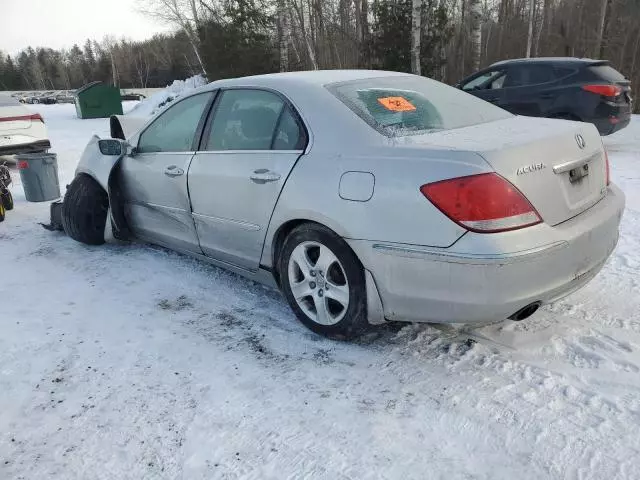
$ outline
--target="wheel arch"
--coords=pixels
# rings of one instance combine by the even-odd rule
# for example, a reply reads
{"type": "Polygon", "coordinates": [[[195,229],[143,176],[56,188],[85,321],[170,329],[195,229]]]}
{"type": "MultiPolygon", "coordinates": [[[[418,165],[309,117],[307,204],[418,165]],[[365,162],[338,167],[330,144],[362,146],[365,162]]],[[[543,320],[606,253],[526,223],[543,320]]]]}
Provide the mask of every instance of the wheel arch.
{"type": "MultiPolygon", "coordinates": [[[[306,218],[295,218],[287,221],[281,224],[273,235],[269,251],[269,259],[270,268],[277,285],[280,286],[280,280],[277,266],[282,248],[286,239],[293,230],[301,225],[308,224],[315,224],[328,230],[339,238],[344,239],[342,235],[334,228],[320,221],[306,218]]],[[[352,253],[364,271],[367,271],[358,255],[348,243],[344,242],[347,247],[352,253]]]]}
{"type": "Polygon", "coordinates": [[[269,263],[274,277],[277,284],[280,285],[280,278],[277,266],[277,259],[278,259],[285,240],[290,233],[297,227],[306,223],[319,223],[311,220],[299,218],[290,220],[280,225],[274,234],[271,243],[271,247],[269,253],[269,263]]]}
{"type": "MultiPolygon", "coordinates": [[[[340,238],[343,238],[335,229],[319,221],[306,218],[296,218],[285,221],[277,228],[273,236],[269,250],[269,259],[271,267],[271,272],[275,281],[279,288],[281,288],[279,272],[278,273],[277,263],[281,250],[288,235],[297,227],[304,224],[315,224],[326,228],[340,238]]],[[[362,261],[358,255],[346,241],[345,244],[353,254],[363,271],[365,284],[367,319],[368,323],[374,325],[385,324],[385,319],[383,306],[379,291],[372,273],[363,265],[362,261]]]]}
{"type": "Polygon", "coordinates": [[[276,266],[278,257],[284,241],[291,231],[300,225],[307,223],[311,223],[316,224],[328,229],[339,237],[343,238],[347,235],[345,229],[340,225],[323,216],[309,215],[294,215],[287,219],[277,222],[277,224],[271,223],[263,248],[260,265],[271,270],[277,283],[279,284],[279,280],[276,266]]]}
{"type": "Polygon", "coordinates": [[[108,187],[101,182],[99,178],[95,175],[95,173],[89,170],[81,169],[79,166],[75,174],[74,179],[80,177],[86,177],[90,178],[98,184],[103,191],[108,194],[108,187]]]}
{"type": "Polygon", "coordinates": [[[110,214],[108,218],[112,223],[114,235],[119,239],[127,239],[130,235],[130,231],[127,224],[124,213],[124,204],[120,182],[120,167],[122,156],[106,156],[101,153],[98,146],[99,137],[93,136],[85,148],[75,173],[76,178],[81,175],[87,176],[93,179],[107,194],[109,204],[110,214]]]}

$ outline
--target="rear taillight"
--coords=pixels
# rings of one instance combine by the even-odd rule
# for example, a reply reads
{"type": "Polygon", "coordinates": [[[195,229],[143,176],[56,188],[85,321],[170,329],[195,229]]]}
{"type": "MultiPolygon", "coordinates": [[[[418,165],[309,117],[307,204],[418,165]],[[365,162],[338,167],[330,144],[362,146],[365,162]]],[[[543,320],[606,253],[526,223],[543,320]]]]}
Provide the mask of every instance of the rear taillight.
{"type": "Polygon", "coordinates": [[[615,85],[586,85],[581,88],[588,92],[607,97],[615,97],[619,96],[622,92],[622,87],[615,85]]]}
{"type": "Polygon", "coordinates": [[[40,114],[36,113],[36,114],[18,116],[4,117],[0,117],[0,122],[19,121],[23,121],[30,120],[39,121],[44,123],[44,121],[40,114]]]}
{"type": "Polygon", "coordinates": [[[606,184],[607,186],[610,185],[610,166],[608,154],[606,150],[605,151],[605,155],[606,175],[606,184]]]}
{"type": "Polygon", "coordinates": [[[502,177],[494,173],[486,173],[441,181],[424,185],[420,189],[421,193],[449,218],[466,229],[481,233],[493,233],[523,228],[541,223],[542,219],[532,205],[518,189],[502,177]]]}

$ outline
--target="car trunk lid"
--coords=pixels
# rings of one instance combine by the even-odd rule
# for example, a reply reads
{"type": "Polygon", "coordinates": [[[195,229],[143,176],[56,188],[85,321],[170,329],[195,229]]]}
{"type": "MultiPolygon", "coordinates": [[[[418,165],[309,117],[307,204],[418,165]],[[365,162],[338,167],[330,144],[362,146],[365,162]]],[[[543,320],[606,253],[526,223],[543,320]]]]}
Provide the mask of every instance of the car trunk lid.
{"type": "Polygon", "coordinates": [[[8,107],[0,107],[0,132],[4,132],[14,130],[21,130],[30,128],[34,116],[27,108],[20,106],[12,106],[8,107]]]}
{"type": "Polygon", "coordinates": [[[606,160],[601,140],[594,126],[584,123],[559,120],[522,117],[512,118],[458,129],[439,132],[413,137],[409,143],[423,143],[434,147],[473,151],[481,155],[497,173],[509,181],[525,195],[547,224],[556,225],[577,215],[594,205],[606,195],[606,160]]]}

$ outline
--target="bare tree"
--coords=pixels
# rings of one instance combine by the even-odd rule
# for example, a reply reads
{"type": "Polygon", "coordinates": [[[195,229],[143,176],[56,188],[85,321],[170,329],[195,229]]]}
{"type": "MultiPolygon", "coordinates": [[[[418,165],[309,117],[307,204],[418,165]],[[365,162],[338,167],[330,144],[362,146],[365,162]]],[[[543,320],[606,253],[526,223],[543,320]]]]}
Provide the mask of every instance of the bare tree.
{"type": "Polygon", "coordinates": [[[422,31],[421,27],[422,7],[422,0],[412,0],[412,18],[411,41],[411,72],[416,75],[421,75],[421,43],[422,31]]]}
{"type": "Polygon", "coordinates": [[[148,57],[147,52],[145,52],[143,48],[138,48],[137,53],[133,55],[134,66],[136,71],[137,77],[140,83],[140,88],[146,88],[148,82],[150,71],[150,64],[148,61],[148,57]]]}
{"type": "Polygon", "coordinates": [[[277,8],[279,9],[277,11],[279,34],[280,72],[284,72],[289,70],[289,44],[291,33],[289,25],[289,17],[285,0],[278,0],[277,8]]]}
{"type": "Polygon", "coordinates": [[[300,4],[297,0],[291,0],[291,4],[296,14],[296,18],[302,39],[305,47],[313,70],[318,70],[318,64],[313,43],[311,38],[312,32],[310,34],[309,30],[313,28],[313,24],[311,22],[312,16],[307,13],[304,8],[304,0],[300,0],[300,4]],[[306,27],[307,23],[309,23],[309,28],[306,27]]]}
{"type": "Polygon", "coordinates": [[[474,71],[479,70],[480,66],[482,45],[482,27],[481,22],[482,10],[481,0],[469,0],[469,13],[471,24],[471,30],[470,34],[471,42],[471,49],[472,67],[474,71]]]}
{"type": "Polygon", "coordinates": [[[533,56],[539,56],[540,47],[540,43],[542,32],[546,25],[549,21],[548,16],[551,0],[540,0],[543,4],[541,11],[537,16],[537,21],[535,27],[535,34],[533,50],[533,56]]]}
{"type": "Polygon", "coordinates": [[[531,57],[531,54],[533,42],[533,36],[535,20],[536,6],[536,0],[529,0],[529,11],[528,28],[527,43],[526,56],[527,58],[531,57]]]}
{"type": "Polygon", "coordinates": [[[206,76],[206,70],[199,51],[199,46],[198,29],[202,26],[201,21],[200,8],[206,7],[204,0],[139,0],[142,4],[139,10],[143,13],[156,18],[167,23],[178,27],[184,31],[192,47],[203,74],[206,76]]]}
{"type": "Polygon", "coordinates": [[[607,11],[610,4],[612,0],[601,0],[601,5],[599,19],[598,32],[597,37],[597,41],[594,54],[597,58],[602,57],[604,45],[603,41],[604,41],[607,11]]]}
{"type": "MultiPolygon", "coordinates": [[[[360,15],[360,29],[361,33],[360,40],[360,47],[361,51],[360,58],[360,65],[364,67],[370,67],[370,55],[369,50],[370,46],[369,44],[370,40],[369,21],[369,0],[361,0],[360,15]]],[[[355,0],[357,4],[359,0],[355,0]]]]}

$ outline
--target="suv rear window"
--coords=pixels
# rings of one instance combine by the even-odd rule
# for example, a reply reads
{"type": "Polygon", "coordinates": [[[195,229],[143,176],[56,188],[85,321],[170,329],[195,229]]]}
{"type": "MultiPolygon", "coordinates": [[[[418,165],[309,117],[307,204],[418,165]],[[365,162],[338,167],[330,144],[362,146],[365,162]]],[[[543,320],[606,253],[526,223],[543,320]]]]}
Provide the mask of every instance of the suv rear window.
{"type": "Polygon", "coordinates": [[[600,79],[612,82],[617,82],[626,80],[624,76],[619,72],[612,67],[607,65],[588,66],[588,70],[594,74],[600,79]]]}
{"type": "Polygon", "coordinates": [[[382,134],[391,137],[406,136],[464,127],[511,117],[509,113],[469,94],[464,93],[457,89],[429,79],[410,76],[392,76],[339,83],[327,86],[328,90],[332,93],[365,122],[382,134]]]}

